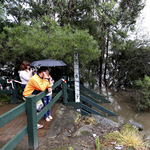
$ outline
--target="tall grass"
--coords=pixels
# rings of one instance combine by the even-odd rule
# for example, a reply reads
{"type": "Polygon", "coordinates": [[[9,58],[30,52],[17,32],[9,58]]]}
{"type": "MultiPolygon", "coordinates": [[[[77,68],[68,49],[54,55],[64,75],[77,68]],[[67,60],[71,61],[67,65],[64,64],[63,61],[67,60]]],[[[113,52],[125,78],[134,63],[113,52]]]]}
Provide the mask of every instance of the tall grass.
{"type": "Polygon", "coordinates": [[[115,141],[118,146],[118,144],[120,145],[124,145],[126,147],[133,148],[137,150],[144,150],[147,146],[148,148],[148,144],[143,140],[142,135],[140,135],[138,131],[131,125],[126,125],[128,126],[124,126],[120,131],[112,132],[109,133],[103,136],[105,139],[105,141],[109,141],[109,142],[113,141],[111,142],[115,141]]]}

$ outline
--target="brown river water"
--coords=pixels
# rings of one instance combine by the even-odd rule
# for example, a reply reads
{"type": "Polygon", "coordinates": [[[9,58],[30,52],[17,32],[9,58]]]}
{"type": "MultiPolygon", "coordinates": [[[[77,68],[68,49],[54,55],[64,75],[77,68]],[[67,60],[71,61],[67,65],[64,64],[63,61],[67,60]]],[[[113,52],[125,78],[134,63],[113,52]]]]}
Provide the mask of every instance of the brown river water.
{"type": "Polygon", "coordinates": [[[109,95],[105,98],[111,102],[112,103],[106,103],[100,104],[100,105],[109,110],[113,112],[119,116],[105,116],[115,122],[120,124],[121,125],[122,125],[129,122],[136,122],[144,126],[143,135],[144,133],[149,140],[150,138],[150,111],[146,112],[138,112],[135,108],[135,104],[127,92],[120,92],[122,91],[116,92],[115,90],[111,89],[107,89],[107,91],[105,87],[100,88],[98,87],[93,90],[93,91],[98,94],[105,96],[109,95]]]}

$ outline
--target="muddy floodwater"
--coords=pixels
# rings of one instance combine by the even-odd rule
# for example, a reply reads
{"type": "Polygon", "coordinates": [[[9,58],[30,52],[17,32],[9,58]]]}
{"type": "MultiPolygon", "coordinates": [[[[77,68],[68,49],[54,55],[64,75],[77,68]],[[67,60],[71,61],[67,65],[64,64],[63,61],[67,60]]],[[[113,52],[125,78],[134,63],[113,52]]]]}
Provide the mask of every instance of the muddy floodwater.
{"type": "Polygon", "coordinates": [[[106,103],[100,104],[100,105],[109,110],[117,114],[119,116],[108,116],[106,117],[118,123],[121,125],[122,125],[129,122],[136,122],[144,126],[143,135],[144,133],[149,140],[150,138],[150,111],[146,112],[140,112],[136,111],[135,107],[135,103],[133,103],[133,101],[131,97],[128,92],[121,92],[123,91],[116,92],[115,90],[109,89],[105,90],[107,89],[104,87],[101,88],[97,87],[93,90],[93,91],[98,94],[103,95],[107,95],[109,96],[105,98],[111,102],[112,103],[106,103]]]}

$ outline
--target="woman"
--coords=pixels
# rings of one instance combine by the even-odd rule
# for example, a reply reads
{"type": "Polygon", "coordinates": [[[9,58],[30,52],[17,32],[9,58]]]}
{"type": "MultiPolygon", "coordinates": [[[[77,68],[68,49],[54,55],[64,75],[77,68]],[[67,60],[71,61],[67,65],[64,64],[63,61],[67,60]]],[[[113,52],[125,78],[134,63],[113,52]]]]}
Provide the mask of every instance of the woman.
{"type": "Polygon", "coordinates": [[[24,90],[24,89],[27,84],[29,80],[32,76],[32,72],[33,74],[34,70],[29,71],[30,65],[30,63],[26,61],[23,61],[20,67],[21,72],[20,70],[19,72],[19,76],[21,81],[21,88],[23,92],[24,90]]]}

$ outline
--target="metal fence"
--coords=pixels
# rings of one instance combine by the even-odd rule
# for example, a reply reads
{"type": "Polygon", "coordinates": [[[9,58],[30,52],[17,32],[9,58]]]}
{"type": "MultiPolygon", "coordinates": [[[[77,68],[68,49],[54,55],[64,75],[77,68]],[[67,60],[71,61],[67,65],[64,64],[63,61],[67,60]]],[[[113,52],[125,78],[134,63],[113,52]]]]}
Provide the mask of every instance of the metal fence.
{"type": "MultiPolygon", "coordinates": [[[[7,123],[15,118],[25,111],[27,111],[27,125],[22,128],[12,139],[1,148],[1,150],[12,150],[28,133],[28,138],[29,148],[34,149],[36,149],[38,146],[38,136],[37,127],[37,123],[44,115],[48,110],[50,108],[54,105],[57,100],[61,97],[63,93],[66,93],[66,89],[65,88],[66,86],[64,82],[60,79],[53,85],[53,91],[58,85],[62,84],[62,88],[48,105],[46,105],[37,115],[36,106],[36,102],[38,101],[45,96],[48,92],[47,90],[36,95],[31,95],[27,97],[26,98],[26,102],[24,102],[18,106],[12,109],[6,113],[0,116],[0,127],[1,127],[7,124],[7,123]]],[[[63,98],[63,102],[67,101],[66,100],[64,95],[63,98]]]]}
{"type": "Polygon", "coordinates": [[[63,104],[67,106],[72,106],[77,109],[80,109],[81,114],[83,115],[94,114],[102,116],[106,116],[103,114],[107,114],[113,116],[117,116],[116,114],[106,109],[99,104],[102,103],[111,103],[103,97],[93,92],[82,85],[80,85],[80,91],[81,93],[80,98],[81,102],[75,102],[74,91],[74,81],[63,82],[67,79],[64,75],[64,77],[58,80],[53,86],[53,93],[57,93],[51,102],[46,105],[37,115],[36,107],[36,103],[48,93],[48,91],[46,90],[36,95],[31,95],[27,97],[26,98],[26,102],[23,103],[4,114],[0,116],[0,127],[4,126],[6,124],[10,121],[12,120],[25,111],[27,111],[27,125],[22,128],[10,141],[3,146],[1,150],[5,150],[12,149],[28,134],[28,138],[29,148],[34,149],[38,148],[38,140],[37,123],[44,115],[48,110],[50,108],[54,105],[61,96],[63,96],[63,104]],[[56,88],[61,84],[61,88],[57,89],[56,88]],[[94,107],[100,111],[101,112],[94,110],[94,107]]]}

